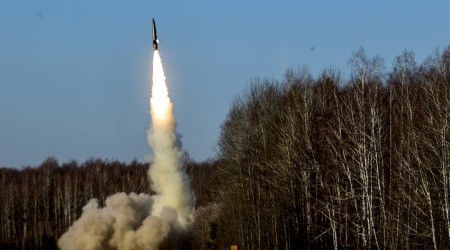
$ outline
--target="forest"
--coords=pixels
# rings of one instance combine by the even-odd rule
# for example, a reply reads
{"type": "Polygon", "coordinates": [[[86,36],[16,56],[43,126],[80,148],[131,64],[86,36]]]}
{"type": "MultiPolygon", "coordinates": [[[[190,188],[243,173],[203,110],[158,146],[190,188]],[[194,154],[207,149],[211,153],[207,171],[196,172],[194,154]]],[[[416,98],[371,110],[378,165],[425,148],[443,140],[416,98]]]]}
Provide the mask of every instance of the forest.
{"type": "MultiPolygon", "coordinates": [[[[441,51],[436,49],[420,65],[415,61],[414,52],[406,50],[396,57],[389,70],[382,56],[368,57],[362,47],[355,51],[348,61],[350,72],[346,77],[339,69],[328,67],[315,77],[306,66],[287,70],[281,80],[252,78],[245,89],[232,100],[229,111],[220,128],[220,135],[215,146],[216,156],[203,162],[192,161],[186,151],[184,158],[185,169],[190,178],[196,205],[192,214],[186,242],[186,249],[229,249],[231,244],[237,244],[240,250],[267,249],[450,249],[450,45],[441,51]]],[[[56,249],[56,241],[81,214],[83,206],[92,198],[97,198],[101,205],[108,196],[118,192],[153,193],[146,173],[151,164],[134,161],[130,163],[92,158],[81,164],[75,161],[60,164],[51,157],[38,166],[21,168],[0,168],[0,249],[56,249]]]]}

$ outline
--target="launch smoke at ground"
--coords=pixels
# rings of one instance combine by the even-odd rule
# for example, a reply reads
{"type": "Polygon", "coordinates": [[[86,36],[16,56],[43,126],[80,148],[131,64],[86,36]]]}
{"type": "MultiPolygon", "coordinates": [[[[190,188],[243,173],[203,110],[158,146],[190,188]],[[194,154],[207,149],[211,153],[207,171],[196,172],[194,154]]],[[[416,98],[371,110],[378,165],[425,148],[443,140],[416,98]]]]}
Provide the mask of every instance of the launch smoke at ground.
{"type": "Polygon", "coordinates": [[[154,51],[152,96],[150,100],[150,111],[152,119],[151,127],[148,131],[148,142],[153,150],[153,161],[148,173],[155,195],[118,193],[107,198],[105,202],[105,207],[99,208],[98,199],[92,199],[83,209],[82,215],[59,240],[58,244],[62,250],[86,250],[115,249],[121,250],[136,249],[154,250],[159,249],[177,249],[176,244],[186,229],[189,215],[193,207],[194,203],[190,187],[190,181],[184,170],[182,163],[182,153],[175,129],[176,125],[172,110],[172,104],[169,97],[162,65],[158,50],[154,51]]]}

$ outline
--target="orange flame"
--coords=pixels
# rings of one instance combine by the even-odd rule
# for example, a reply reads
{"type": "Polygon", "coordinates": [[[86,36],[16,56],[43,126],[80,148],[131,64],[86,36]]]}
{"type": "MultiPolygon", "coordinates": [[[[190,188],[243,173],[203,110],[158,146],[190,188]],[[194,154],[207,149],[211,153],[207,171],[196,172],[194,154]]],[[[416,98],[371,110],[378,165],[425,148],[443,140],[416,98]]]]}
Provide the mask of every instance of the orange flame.
{"type": "Polygon", "coordinates": [[[160,56],[158,50],[154,50],[153,67],[153,75],[152,79],[153,81],[151,103],[151,113],[153,122],[157,122],[158,120],[163,121],[167,119],[171,116],[172,112],[172,105],[169,97],[168,96],[168,92],[165,80],[166,78],[164,73],[160,56]]]}

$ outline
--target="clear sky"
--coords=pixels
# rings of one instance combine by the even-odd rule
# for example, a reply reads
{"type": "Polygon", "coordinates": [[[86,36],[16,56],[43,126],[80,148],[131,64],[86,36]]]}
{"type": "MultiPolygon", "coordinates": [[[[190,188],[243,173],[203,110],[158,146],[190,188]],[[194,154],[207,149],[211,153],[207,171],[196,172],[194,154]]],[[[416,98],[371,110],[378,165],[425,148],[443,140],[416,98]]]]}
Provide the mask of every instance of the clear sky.
{"type": "Polygon", "coordinates": [[[92,156],[130,162],[134,157],[141,161],[152,151],[147,143],[146,132],[150,125],[149,102],[151,83],[152,39],[151,22],[155,18],[160,44],[159,48],[178,125],[177,132],[182,134],[183,148],[196,160],[200,161],[214,155],[213,148],[233,97],[243,89],[250,78],[255,77],[280,79],[287,68],[307,64],[315,75],[332,64],[345,72],[350,72],[347,62],[352,52],[363,46],[369,56],[379,55],[385,58],[387,70],[391,68],[393,58],[406,49],[414,51],[418,64],[437,47],[442,48],[450,44],[450,1],[230,1],[168,1],[132,0],[56,1],[0,1],[0,166],[15,167],[39,165],[46,157],[55,156],[61,163],[76,158],[80,163],[92,156]]]}

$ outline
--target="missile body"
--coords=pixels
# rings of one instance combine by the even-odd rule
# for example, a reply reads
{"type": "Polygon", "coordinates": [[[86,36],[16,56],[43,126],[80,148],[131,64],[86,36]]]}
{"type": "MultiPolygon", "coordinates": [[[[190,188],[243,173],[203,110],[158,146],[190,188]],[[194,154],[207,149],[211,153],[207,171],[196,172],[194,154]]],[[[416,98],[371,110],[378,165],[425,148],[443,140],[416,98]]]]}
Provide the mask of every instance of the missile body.
{"type": "Polygon", "coordinates": [[[155,20],[153,18],[153,23],[152,27],[153,31],[153,41],[152,43],[154,47],[154,51],[158,50],[158,48],[159,40],[157,39],[156,28],[155,24],[155,20]]]}

